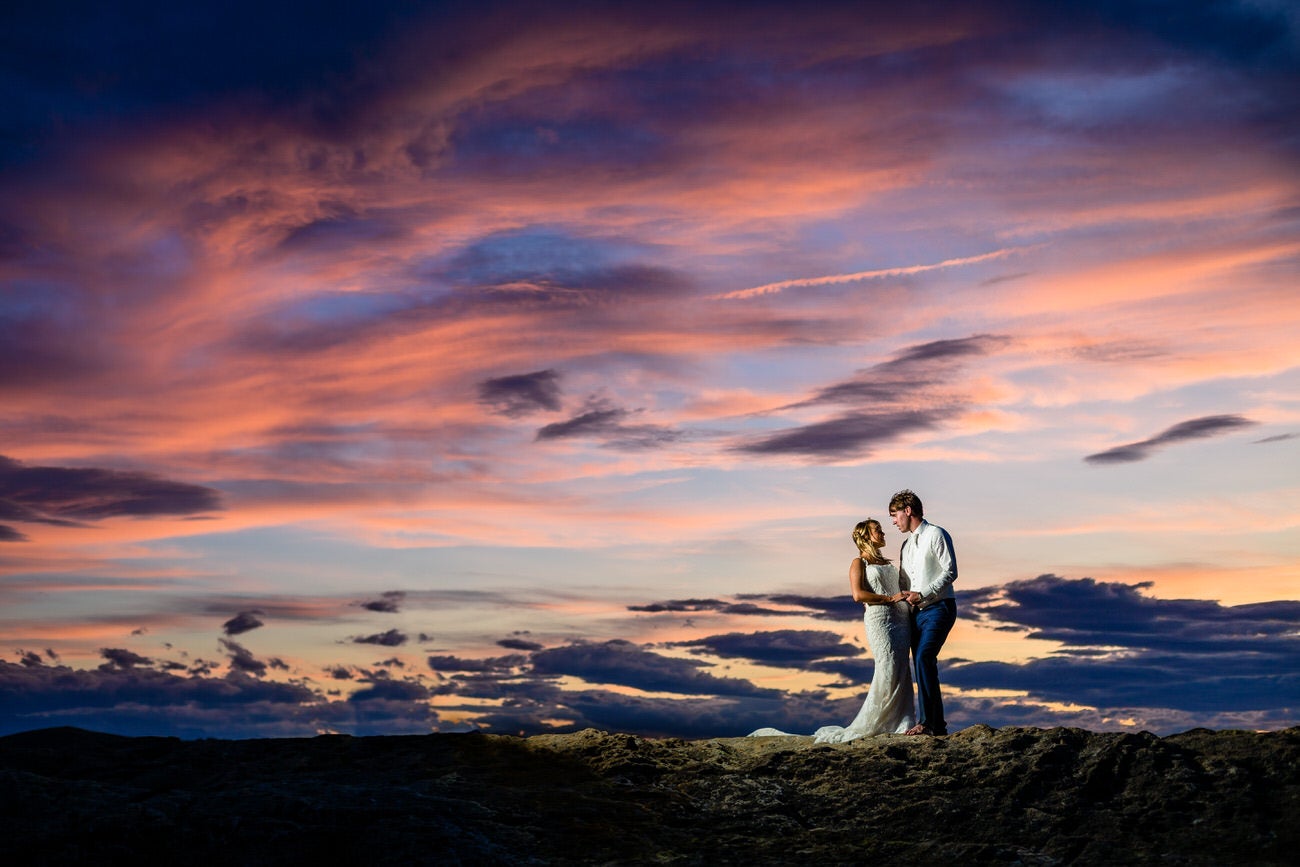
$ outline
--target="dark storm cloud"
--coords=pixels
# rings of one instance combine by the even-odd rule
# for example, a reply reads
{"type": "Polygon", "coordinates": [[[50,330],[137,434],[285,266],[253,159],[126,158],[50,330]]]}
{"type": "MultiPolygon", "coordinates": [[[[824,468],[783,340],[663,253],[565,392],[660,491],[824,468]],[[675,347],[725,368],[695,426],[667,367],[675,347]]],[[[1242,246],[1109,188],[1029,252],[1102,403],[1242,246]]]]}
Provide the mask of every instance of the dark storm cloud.
{"type": "Polygon", "coordinates": [[[28,541],[28,537],[15,529],[6,525],[0,525],[0,542],[23,541],[28,541]]]}
{"type": "Polygon", "coordinates": [[[108,661],[102,667],[107,668],[116,667],[122,669],[132,669],[138,666],[149,666],[153,664],[153,660],[126,649],[116,648],[100,648],[100,655],[108,661]]]}
{"type": "Polygon", "coordinates": [[[566,692],[554,683],[555,677],[534,677],[526,675],[507,675],[500,673],[465,673],[454,675],[431,691],[436,695],[452,695],[462,698],[485,699],[512,706],[533,705],[553,705],[562,700],[566,692]]]}
{"type": "Polygon", "coordinates": [[[578,722],[570,728],[597,728],[603,731],[644,733],[650,737],[706,738],[711,737],[739,737],[769,725],[791,732],[811,733],[823,720],[851,720],[862,700],[831,701],[822,693],[797,693],[766,697],[661,698],[614,693],[593,689],[565,694],[552,716],[576,716],[578,722]]]}
{"type": "Polygon", "coordinates": [[[517,668],[526,663],[527,657],[523,655],[511,655],[482,659],[468,659],[451,655],[432,655],[427,658],[427,663],[431,669],[437,672],[502,672],[517,668]]]}
{"type": "Polygon", "coordinates": [[[634,415],[633,411],[611,406],[608,402],[597,400],[589,403],[585,411],[565,421],[548,424],[537,431],[535,439],[539,441],[558,439],[578,438],[599,440],[606,447],[632,450],[658,448],[680,439],[680,432],[664,426],[649,424],[625,424],[624,421],[634,415]]]}
{"type": "Polygon", "coordinates": [[[995,621],[1029,628],[1031,637],[1061,642],[1070,647],[1122,647],[1181,652],[1300,652],[1300,638],[1293,634],[1300,625],[1300,602],[1280,601],[1228,607],[1209,600],[1176,600],[1148,597],[1138,592],[1153,585],[1147,583],[1134,585],[1100,582],[1089,579],[1067,579],[1048,574],[1023,582],[1014,582],[1001,586],[1000,592],[977,602],[965,603],[974,613],[995,621]]]}
{"type": "Polygon", "coordinates": [[[233,640],[224,639],[218,639],[218,643],[228,651],[229,664],[232,672],[237,672],[258,677],[264,676],[269,665],[255,658],[249,650],[233,640]]]}
{"type": "Polygon", "coordinates": [[[224,623],[222,627],[223,632],[229,636],[241,634],[265,625],[258,617],[264,613],[260,610],[255,609],[240,612],[234,617],[224,623]]]}
{"type": "Polygon", "coordinates": [[[1257,424],[1258,423],[1239,415],[1214,415],[1189,420],[1175,425],[1148,439],[1112,448],[1105,451],[1086,456],[1084,460],[1090,463],[1103,464],[1137,462],[1151,457],[1153,452],[1168,445],[1191,440],[1217,436],[1257,424]]]}
{"type": "Polygon", "coordinates": [[[372,682],[370,686],[357,691],[350,696],[348,701],[355,703],[379,701],[388,701],[411,702],[429,698],[429,692],[428,688],[417,682],[409,680],[398,680],[380,679],[372,682]]]}
{"type": "Polygon", "coordinates": [[[1159,708],[1196,713],[1293,710],[1300,694],[1300,674],[1248,668],[1255,662],[1250,656],[1219,660],[1145,653],[1141,658],[1130,660],[1101,660],[1081,658],[1046,658],[1023,663],[982,662],[951,666],[943,681],[967,689],[1000,689],[1024,691],[1033,699],[1091,706],[1114,713],[1121,710],[1159,708]]]}
{"type": "Polygon", "coordinates": [[[763,607],[750,602],[729,602],[718,600],[690,599],[686,600],[671,600],[641,605],[627,605],[629,611],[648,613],[692,613],[713,611],[724,614],[763,616],[776,616],[790,613],[789,611],[763,607]]]}
{"type": "Polygon", "coordinates": [[[823,685],[843,688],[869,685],[874,673],[874,661],[869,657],[861,657],[852,659],[834,659],[814,661],[806,665],[807,670],[836,675],[839,679],[836,683],[823,685]]]}
{"type": "Polygon", "coordinates": [[[758,728],[770,726],[797,733],[809,734],[823,723],[851,720],[862,700],[858,697],[833,701],[820,692],[765,696],[732,696],[679,698],[634,696],[597,689],[525,696],[480,715],[475,721],[492,731],[527,735],[550,732],[570,732],[586,728],[637,733],[644,736],[695,739],[742,736],[758,728]],[[556,724],[556,719],[574,720],[570,723],[556,724]]]}
{"type": "Polygon", "coordinates": [[[0,455],[0,519],[68,526],[84,522],[124,516],[136,517],[190,515],[216,510],[222,507],[216,490],[195,485],[170,481],[152,474],[91,468],[30,466],[0,455]]]}
{"type": "MultiPolygon", "coordinates": [[[[1028,639],[1056,642],[1062,647],[1050,656],[1021,663],[949,661],[944,665],[944,681],[965,689],[1000,689],[1027,693],[1023,704],[954,698],[954,714],[967,705],[971,720],[1042,725],[1052,722],[1106,727],[1106,720],[1123,711],[1163,720],[1166,727],[1193,725],[1195,719],[1220,719],[1227,725],[1286,723],[1300,698],[1300,602],[1286,600],[1228,607],[1212,601],[1158,599],[1142,594],[1151,584],[1130,585],[1044,575],[1032,580],[970,589],[960,595],[960,616],[992,629],[1022,633],[1028,639]],[[1067,704],[1087,711],[1056,711],[1045,703],[1067,704]]],[[[712,636],[681,643],[724,658],[742,658],[837,676],[839,688],[868,685],[874,669],[872,659],[834,633],[792,631],[712,636]]],[[[863,607],[842,596],[814,597],[790,594],[744,595],[820,619],[857,620],[863,607]]],[[[647,613],[720,611],[734,603],[717,599],[693,599],[630,607],[647,613]]]]}
{"type": "Polygon", "coordinates": [[[523,639],[515,638],[500,639],[496,643],[503,648],[524,651],[535,651],[543,649],[544,645],[539,643],[523,639]]]}
{"type": "Polygon", "coordinates": [[[721,613],[735,615],[758,616],[775,616],[788,615],[790,611],[765,607],[748,602],[740,602],[727,605],[721,609],[721,613]]]}
{"type": "Polygon", "coordinates": [[[77,725],[121,734],[244,737],[280,734],[315,734],[319,726],[321,698],[302,685],[265,682],[236,674],[222,678],[177,675],[137,665],[104,665],[92,670],[78,670],[63,666],[27,666],[0,661],[0,734],[56,725],[77,725]]]}
{"type": "Polygon", "coordinates": [[[836,620],[846,620],[861,619],[863,615],[862,604],[854,601],[846,595],[822,597],[793,594],[772,594],[764,597],[770,602],[807,609],[815,619],[836,620]]]}
{"type": "Polygon", "coordinates": [[[1212,601],[1151,598],[1138,592],[1150,584],[1129,585],[1044,575],[1030,581],[1012,582],[976,601],[965,600],[962,607],[977,617],[1022,628],[1030,638],[1060,642],[1065,646],[1055,656],[1021,663],[984,662],[951,664],[944,680],[967,689],[1021,689],[1037,700],[1080,703],[1103,709],[1162,708],[1192,712],[1231,711],[1271,711],[1300,704],[1300,602],[1280,601],[1228,607],[1212,601]]]}
{"type": "Polygon", "coordinates": [[[351,640],[357,644],[368,644],[389,647],[401,646],[408,641],[408,636],[396,629],[390,629],[382,633],[355,637],[351,640]]]}
{"type": "Polygon", "coordinates": [[[646,690],[686,694],[733,695],[772,695],[774,690],[759,688],[743,679],[717,677],[701,670],[708,666],[702,662],[663,656],[649,651],[622,639],[599,643],[578,643],[536,652],[532,658],[533,671],[540,674],[572,675],[596,684],[614,684],[646,690]]]}
{"type": "Polygon", "coordinates": [[[775,630],[755,633],[731,633],[678,642],[672,646],[701,648],[717,656],[725,658],[742,658],[774,666],[789,667],[807,667],[810,662],[831,657],[848,657],[860,655],[863,651],[859,648],[844,642],[842,636],[835,632],[808,630],[775,630]]]}
{"type": "Polygon", "coordinates": [[[722,610],[728,603],[714,599],[689,599],[687,600],[672,600],[642,605],[630,605],[626,608],[631,611],[654,613],[673,612],[694,612],[722,610]]]}
{"type": "Polygon", "coordinates": [[[386,591],[379,599],[362,603],[361,607],[369,611],[388,613],[397,613],[406,595],[404,591],[386,591]]]}
{"type": "Polygon", "coordinates": [[[559,411],[561,407],[560,375],[556,370],[548,369],[529,373],[486,379],[478,385],[479,401],[495,409],[497,413],[510,417],[517,417],[540,411],[559,411]]]}
{"type": "Polygon", "coordinates": [[[715,599],[696,599],[674,600],[627,606],[628,611],[647,613],[689,613],[712,612],[738,615],[769,616],[801,614],[818,619],[844,620],[862,618],[862,605],[845,596],[818,597],[792,594],[738,594],[735,601],[715,599]],[[748,600],[764,600],[784,607],[778,608],[758,605],[748,600]]]}

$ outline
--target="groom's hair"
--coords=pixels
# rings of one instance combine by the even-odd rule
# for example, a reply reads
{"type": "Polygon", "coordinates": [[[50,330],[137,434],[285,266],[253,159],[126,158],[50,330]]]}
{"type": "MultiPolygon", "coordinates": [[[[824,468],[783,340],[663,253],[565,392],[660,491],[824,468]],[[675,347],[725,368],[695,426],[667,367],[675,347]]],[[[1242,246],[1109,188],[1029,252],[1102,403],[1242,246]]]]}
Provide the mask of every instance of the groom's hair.
{"type": "Polygon", "coordinates": [[[894,494],[889,505],[890,514],[910,507],[914,516],[918,518],[923,518],[923,505],[921,499],[909,489],[905,489],[894,494]]]}

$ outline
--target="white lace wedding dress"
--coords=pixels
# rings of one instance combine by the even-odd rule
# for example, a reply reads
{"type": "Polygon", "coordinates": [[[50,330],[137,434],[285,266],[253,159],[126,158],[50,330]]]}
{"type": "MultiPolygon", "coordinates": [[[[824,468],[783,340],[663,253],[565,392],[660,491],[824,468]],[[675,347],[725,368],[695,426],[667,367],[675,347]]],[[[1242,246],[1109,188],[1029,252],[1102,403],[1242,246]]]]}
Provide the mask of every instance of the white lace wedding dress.
{"type": "MultiPolygon", "coordinates": [[[[817,743],[844,742],[871,735],[889,733],[904,733],[915,724],[915,703],[909,662],[911,625],[907,602],[899,602],[891,605],[864,605],[865,631],[874,661],[874,672],[867,696],[856,718],[847,726],[828,725],[817,729],[812,736],[817,743]]],[[[899,592],[899,572],[895,565],[869,565],[864,563],[864,574],[869,588],[880,595],[892,595],[899,592]]],[[[773,728],[760,728],[748,736],[770,736],[788,734],[773,728]]]]}

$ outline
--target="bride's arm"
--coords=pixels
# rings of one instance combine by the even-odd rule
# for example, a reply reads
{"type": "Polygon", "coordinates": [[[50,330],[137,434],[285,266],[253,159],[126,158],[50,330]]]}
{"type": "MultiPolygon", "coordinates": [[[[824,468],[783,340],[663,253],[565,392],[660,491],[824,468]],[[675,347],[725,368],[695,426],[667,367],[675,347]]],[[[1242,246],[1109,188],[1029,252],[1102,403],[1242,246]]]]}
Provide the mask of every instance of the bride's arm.
{"type": "Polygon", "coordinates": [[[890,604],[898,600],[898,598],[875,593],[869,589],[865,577],[865,571],[861,558],[856,558],[851,562],[849,578],[852,597],[854,601],[870,605],[877,605],[890,604]]]}

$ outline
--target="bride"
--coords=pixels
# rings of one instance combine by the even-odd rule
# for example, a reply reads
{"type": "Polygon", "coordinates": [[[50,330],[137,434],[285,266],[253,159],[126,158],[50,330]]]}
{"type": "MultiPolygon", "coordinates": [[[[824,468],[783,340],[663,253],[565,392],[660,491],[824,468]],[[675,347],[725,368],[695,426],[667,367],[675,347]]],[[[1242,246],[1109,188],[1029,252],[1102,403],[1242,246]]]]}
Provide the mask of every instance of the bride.
{"type": "MultiPolygon", "coordinates": [[[[856,718],[846,727],[832,725],[820,727],[813,735],[816,743],[830,743],[850,741],[865,736],[887,733],[905,733],[915,723],[915,709],[909,660],[911,629],[909,610],[900,589],[899,570],[879,552],[884,540],[882,525],[874,519],[868,519],[855,525],[852,537],[861,554],[850,564],[849,581],[853,599],[864,604],[865,631],[874,660],[874,672],[867,696],[856,718]]],[[[783,735],[787,733],[771,728],[760,728],[749,736],[783,735]]]]}

